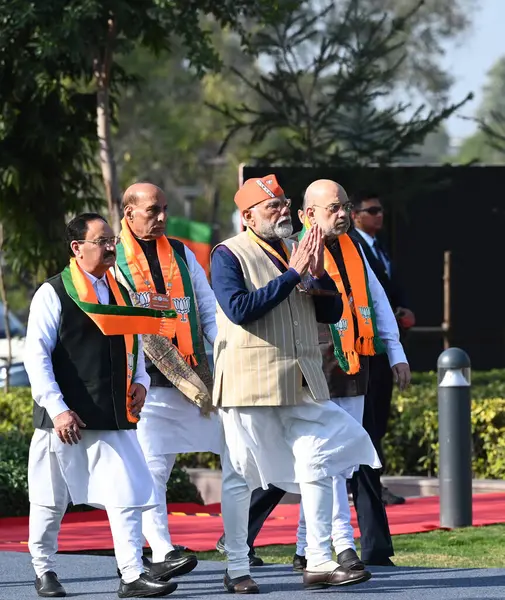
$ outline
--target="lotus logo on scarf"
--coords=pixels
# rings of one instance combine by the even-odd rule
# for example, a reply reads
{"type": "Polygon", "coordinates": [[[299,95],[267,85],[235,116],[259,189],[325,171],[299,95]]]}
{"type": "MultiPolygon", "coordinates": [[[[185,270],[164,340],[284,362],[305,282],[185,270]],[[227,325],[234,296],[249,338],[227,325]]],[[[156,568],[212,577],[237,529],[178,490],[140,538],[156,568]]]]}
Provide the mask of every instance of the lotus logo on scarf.
{"type": "Polygon", "coordinates": [[[335,326],[338,332],[340,337],[343,337],[344,333],[348,328],[348,320],[346,319],[342,319],[338,322],[337,322],[335,326]]]}
{"type": "Polygon", "coordinates": [[[130,295],[132,302],[135,306],[139,306],[143,308],[150,308],[150,292],[130,292],[130,295]]]}
{"type": "Polygon", "coordinates": [[[175,309],[178,314],[182,315],[181,322],[187,322],[185,315],[189,314],[191,306],[191,301],[190,297],[186,296],[181,298],[173,298],[173,302],[175,309]]]}
{"type": "Polygon", "coordinates": [[[359,310],[367,325],[370,323],[371,315],[371,310],[369,306],[365,307],[359,306],[359,310]]]}

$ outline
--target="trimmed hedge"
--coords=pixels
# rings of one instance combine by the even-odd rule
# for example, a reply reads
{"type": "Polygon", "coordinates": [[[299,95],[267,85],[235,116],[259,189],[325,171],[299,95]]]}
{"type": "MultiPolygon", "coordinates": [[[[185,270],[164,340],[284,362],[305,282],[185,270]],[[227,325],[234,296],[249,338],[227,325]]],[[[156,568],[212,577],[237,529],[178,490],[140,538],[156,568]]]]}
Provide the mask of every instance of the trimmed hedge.
{"type": "Polygon", "coordinates": [[[7,433],[0,433],[0,517],[7,516],[14,516],[27,515],[29,511],[27,470],[30,435],[12,431],[7,433]]]}
{"type": "MultiPolygon", "coordinates": [[[[392,407],[390,426],[384,441],[384,448],[388,473],[394,475],[437,476],[438,443],[437,376],[435,372],[413,374],[412,385],[403,393],[395,392],[392,407]]],[[[472,373],[472,419],[473,473],[475,478],[490,479],[503,479],[505,475],[505,370],[492,370],[492,371],[472,373]]]]}
{"type": "MultiPolygon", "coordinates": [[[[0,517],[28,515],[29,509],[27,473],[29,446],[33,431],[32,418],[32,402],[30,390],[26,388],[15,388],[11,393],[0,393],[0,517]]],[[[180,465],[176,464],[172,472],[167,488],[167,502],[191,502],[203,504],[202,499],[195,485],[191,482],[187,473],[180,465]]],[[[69,508],[70,511],[89,510],[89,507],[81,505],[69,508]]]]}

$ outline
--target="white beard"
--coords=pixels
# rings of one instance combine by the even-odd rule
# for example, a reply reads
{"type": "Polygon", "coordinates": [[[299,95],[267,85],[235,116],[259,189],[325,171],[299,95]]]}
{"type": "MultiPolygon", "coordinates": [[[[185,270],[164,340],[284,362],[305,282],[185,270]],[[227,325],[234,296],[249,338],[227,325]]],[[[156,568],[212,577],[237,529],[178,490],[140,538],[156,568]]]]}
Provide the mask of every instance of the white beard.
{"type": "Polygon", "coordinates": [[[269,240],[282,239],[287,238],[291,236],[293,232],[293,227],[291,219],[284,219],[281,221],[279,221],[274,224],[269,224],[266,226],[262,226],[258,228],[258,234],[265,239],[269,240]]]}

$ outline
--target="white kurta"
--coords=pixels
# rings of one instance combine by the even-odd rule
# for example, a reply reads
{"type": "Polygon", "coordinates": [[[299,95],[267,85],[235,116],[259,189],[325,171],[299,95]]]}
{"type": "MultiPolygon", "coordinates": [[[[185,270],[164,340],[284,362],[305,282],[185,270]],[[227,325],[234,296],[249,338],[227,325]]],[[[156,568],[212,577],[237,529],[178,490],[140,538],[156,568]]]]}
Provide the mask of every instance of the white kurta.
{"type": "MultiPolygon", "coordinates": [[[[53,506],[60,487],[66,484],[72,502],[76,504],[84,503],[100,507],[150,507],[157,504],[150,474],[134,430],[112,431],[82,430],[82,440],[76,445],[63,444],[52,430],[36,429],[30,447],[28,475],[30,501],[36,504],[53,506]]],[[[51,419],[69,409],[55,379],[51,356],[56,344],[61,312],[61,303],[54,289],[48,282],[41,286],[32,299],[27,331],[24,360],[35,402],[46,409],[51,419]]],[[[137,366],[134,382],[142,384],[148,391],[150,379],[146,372],[141,340],[140,339],[137,366]]],[[[99,280],[87,273],[94,286],[101,303],[109,303],[109,292],[105,277],[99,280]]]]}
{"type": "Polygon", "coordinates": [[[152,507],[158,504],[153,487],[153,482],[146,462],[138,441],[135,430],[109,431],[82,431],[82,438],[77,445],[70,446],[61,442],[53,430],[35,429],[30,448],[28,472],[30,502],[45,506],[52,506],[56,505],[55,496],[62,485],[66,485],[72,504],[86,504],[100,508],[152,507]]]}
{"type": "Polygon", "coordinates": [[[356,465],[366,464],[378,469],[381,464],[372,442],[363,427],[343,409],[332,401],[315,402],[307,391],[304,396],[304,403],[293,407],[243,407],[222,409],[221,413],[230,461],[234,470],[244,478],[251,490],[260,487],[267,488],[268,484],[273,484],[289,492],[300,493],[298,483],[318,481],[346,471],[349,476],[356,465]]]}
{"type": "Polygon", "coordinates": [[[218,414],[213,412],[209,417],[202,416],[198,407],[186,400],[183,394],[176,388],[152,387],[148,395],[137,430],[138,438],[143,451],[148,456],[155,456],[163,454],[173,454],[193,452],[212,452],[218,455],[221,451],[223,440],[222,426],[218,414]]]}
{"type": "MultiPolygon", "coordinates": [[[[198,407],[193,404],[176,388],[152,387],[147,396],[145,405],[142,413],[143,417],[138,426],[138,437],[145,454],[149,456],[181,453],[210,451],[219,455],[223,442],[222,426],[218,414],[211,414],[209,418],[202,416],[198,407]]],[[[188,268],[192,280],[203,333],[212,346],[217,333],[215,318],[216,307],[214,294],[209,284],[204,270],[197,261],[193,252],[185,245],[185,250],[188,268]]]]}

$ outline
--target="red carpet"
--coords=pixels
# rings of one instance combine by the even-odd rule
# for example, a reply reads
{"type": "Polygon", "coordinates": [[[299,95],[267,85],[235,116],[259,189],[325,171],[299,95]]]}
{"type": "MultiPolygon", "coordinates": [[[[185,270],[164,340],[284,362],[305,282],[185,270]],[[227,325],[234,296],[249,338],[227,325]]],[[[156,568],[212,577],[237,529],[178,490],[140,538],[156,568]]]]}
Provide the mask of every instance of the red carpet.
{"type": "MultiPolygon", "coordinates": [[[[194,551],[215,550],[215,544],[222,532],[219,504],[203,506],[192,504],[170,504],[170,526],[173,542],[187,547],[194,551]]],[[[65,516],[59,538],[59,551],[75,551],[112,549],[112,540],[105,511],[95,511],[81,513],[71,513],[65,516]]],[[[427,497],[418,499],[410,499],[403,505],[386,507],[392,535],[423,532],[439,529],[439,497],[427,497]]],[[[256,546],[264,546],[274,544],[295,544],[299,505],[279,505],[266,522],[257,540],[256,546]]],[[[501,493],[473,495],[473,525],[480,526],[505,522],[505,494],[501,493]]],[[[27,552],[28,528],[28,517],[0,518],[0,551],[16,551],[27,552]]],[[[356,536],[359,535],[354,511],[352,508],[353,522],[356,536]]]]}

